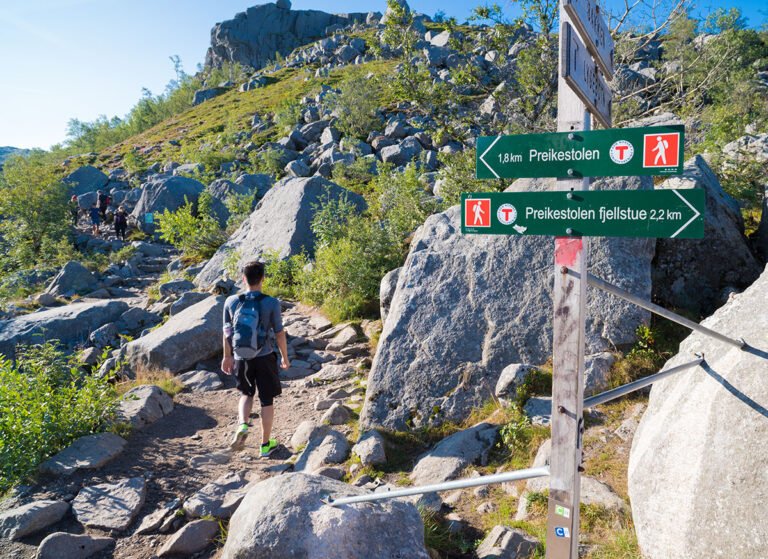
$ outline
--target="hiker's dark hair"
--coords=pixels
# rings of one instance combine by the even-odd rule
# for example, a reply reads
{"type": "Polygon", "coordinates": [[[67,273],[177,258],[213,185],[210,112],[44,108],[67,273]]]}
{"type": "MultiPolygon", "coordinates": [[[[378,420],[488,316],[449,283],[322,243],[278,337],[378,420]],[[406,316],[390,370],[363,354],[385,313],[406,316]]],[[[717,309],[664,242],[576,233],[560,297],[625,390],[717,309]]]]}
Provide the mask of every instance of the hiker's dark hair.
{"type": "Polygon", "coordinates": [[[265,267],[263,262],[255,261],[251,261],[243,266],[242,272],[246,279],[249,285],[254,286],[261,282],[265,274],[265,267]]]}

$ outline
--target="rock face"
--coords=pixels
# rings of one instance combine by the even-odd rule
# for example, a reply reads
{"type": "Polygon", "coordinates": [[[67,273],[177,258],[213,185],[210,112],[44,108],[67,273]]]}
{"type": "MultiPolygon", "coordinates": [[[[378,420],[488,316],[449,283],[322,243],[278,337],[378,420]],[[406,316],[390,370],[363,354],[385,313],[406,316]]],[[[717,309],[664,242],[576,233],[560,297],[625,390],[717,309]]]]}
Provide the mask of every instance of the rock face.
{"type": "Polygon", "coordinates": [[[226,62],[235,62],[258,69],[274,58],[276,51],[285,56],[296,48],[324,37],[328,27],[337,25],[346,26],[354,22],[365,22],[367,13],[356,13],[335,15],[315,10],[290,10],[290,2],[282,0],[274,4],[267,4],[255,6],[235,15],[234,19],[218,23],[211,29],[211,45],[206,55],[206,66],[220,67],[226,62]]]}
{"type": "Polygon", "coordinates": [[[199,196],[205,188],[203,184],[196,180],[181,176],[155,175],[146,183],[142,185],[142,194],[131,215],[141,224],[145,231],[150,233],[154,231],[154,224],[146,222],[145,216],[149,213],[161,212],[165,210],[174,211],[183,206],[186,198],[189,202],[196,203],[199,196]]]}
{"type": "Polygon", "coordinates": [[[365,490],[323,477],[295,473],[270,478],[253,486],[230,522],[227,540],[221,555],[222,559],[255,559],[266,557],[273,559],[292,559],[300,556],[305,559],[348,558],[429,559],[424,544],[423,525],[416,507],[409,503],[393,500],[336,507],[327,506],[320,500],[330,495],[336,496],[362,494],[365,490]]]}
{"type": "Polygon", "coordinates": [[[107,432],[85,436],[78,439],[68,447],[44,462],[40,467],[41,473],[52,475],[69,475],[80,469],[95,469],[101,467],[120,454],[124,449],[128,441],[115,434],[107,432]]]}
{"type": "Polygon", "coordinates": [[[133,371],[144,368],[165,371],[175,374],[192,368],[196,363],[218,355],[222,350],[223,309],[224,297],[210,297],[171,317],[164,325],[129,343],[123,349],[123,356],[133,371]]]}
{"type": "Polygon", "coordinates": [[[764,443],[768,434],[768,384],[764,381],[768,376],[768,310],[766,306],[768,275],[767,269],[756,282],[703,322],[707,327],[734,337],[743,337],[750,345],[761,348],[742,351],[697,333],[692,334],[681,345],[679,354],[666,363],[665,369],[689,361],[693,352],[705,352],[706,364],[677,374],[653,385],[648,406],[635,435],[630,456],[628,485],[634,521],[642,554],[650,559],[715,557],[760,557],[768,547],[768,528],[760,520],[768,494],[768,449],[764,443]]]}
{"type": "Polygon", "coordinates": [[[57,340],[66,345],[87,340],[90,333],[103,325],[117,320],[128,309],[128,305],[121,301],[100,301],[96,302],[76,303],[21,316],[7,321],[0,321],[0,354],[10,357],[14,355],[16,344],[35,344],[50,340],[57,340]]]}
{"type": "Polygon", "coordinates": [[[276,251],[281,259],[305,250],[310,257],[314,252],[315,236],[311,229],[311,223],[317,208],[325,197],[335,200],[345,196],[360,209],[366,207],[363,198],[318,175],[308,178],[294,178],[281,180],[266,194],[250,217],[216,253],[196,278],[195,283],[202,288],[209,288],[218,280],[225,268],[224,264],[229,254],[234,251],[240,256],[239,265],[256,258],[268,251],[276,251]]]}
{"type": "Polygon", "coordinates": [[[55,296],[71,296],[77,294],[86,294],[96,289],[98,285],[98,281],[90,271],[77,261],[71,261],[66,263],[52,281],[45,292],[55,296]]]}
{"type": "Polygon", "coordinates": [[[666,306],[687,308],[707,314],[714,310],[722,289],[728,287],[744,288],[753,282],[760,273],[760,266],[750,251],[744,232],[744,225],[738,202],[723,191],[716,177],[703,158],[697,156],[685,163],[684,174],[665,181],[660,187],[680,189],[693,188],[703,189],[706,194],[705,237],[701,239],[658,239],[653,272],[654,298],[666,306]]]}
{"type": "Polygon", "coordinates": [[[146,483],[142,477],[122,479],[114,484],[100,484],[83,488],[71,504],[78,521],[85,526],[109,530],[121,531],[129,527],[134,518],[143,505],[146,495],[146,483]]]}
{"type": "Polygon", "coordinates": [[[69,504],[63,501],[44,500],[33,502],[0,514],[0,537],[14,540],[19,539],[44,529],[62,519],[69,509],[69,504]]]}
{"type": "MultiPolygon", "coordinates": [[[[553,239],[536,237],[461,235],[459,206],[442,213],[431,216],[415,233],[407,259],[401,271],[370,374],[367,398],[361,420],[365,430],[375,426],[398,429],[465,417],[471,407],[489,399],[503,369],[511,363],[542,364],[552,355],[552,325],[553,239]]],[[[591,240],[590,264],[592,272],[643,298],[650,298],[653,243],[647,239],[599,239],[591,240]]],[[[649,319],[649,313],[602,292],[589,290],[586,335],[588,355],[633,343],[637,327],[649,319]]],[[[594,189],[647,189],[652,186],[648,178],[630,177],[595,181],[594,189]]],[[[515,181],[511,190],[549,190],[550,181],[515,181]]]]}

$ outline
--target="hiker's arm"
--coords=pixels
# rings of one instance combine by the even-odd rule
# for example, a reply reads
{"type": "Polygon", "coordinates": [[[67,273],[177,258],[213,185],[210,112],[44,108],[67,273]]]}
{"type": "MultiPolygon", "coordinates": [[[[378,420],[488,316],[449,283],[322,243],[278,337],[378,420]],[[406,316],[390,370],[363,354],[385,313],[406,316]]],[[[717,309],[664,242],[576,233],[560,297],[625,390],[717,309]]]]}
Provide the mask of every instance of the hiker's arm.
{"type": "Polygon", "coordinates": [[[280,330],[282,331],[276,333],[276,341],[282,357],[282,368],[286,369],[290,367],[290,361],[288,357],[287,338],[285,330],[280,330]]]}
{"type": "Polygon", "coordinates": [[[233,369],[234,361],[231,340],[232,334],[233,336],[231,318],[229,314],[228,309],[225,304],[223,321],[224,325],[223,338],[223,357],[221,365],[222,371],[226,374],[231,374],[233,369]]]}

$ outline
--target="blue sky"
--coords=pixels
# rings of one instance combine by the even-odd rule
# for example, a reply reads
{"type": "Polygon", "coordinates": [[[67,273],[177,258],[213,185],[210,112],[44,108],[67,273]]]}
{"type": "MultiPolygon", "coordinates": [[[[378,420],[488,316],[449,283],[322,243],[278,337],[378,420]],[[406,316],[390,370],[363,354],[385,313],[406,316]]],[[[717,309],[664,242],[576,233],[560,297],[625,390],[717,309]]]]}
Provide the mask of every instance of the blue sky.
{"type": "MultiPolygon", "coordinates": [[[[0,77],[0,146],[47,147],[64,140],[66,124],[71,117],[93,121],[99,114],[124,116],[139,97],[143,86],[158,94],[173,76],[173,67],[168,57],[176,54],[181,57],[186,71],[192,73],[203,60],[213,24],[231,17],[260,0],[0,0],[0,52],[4,61],[0,77]]],[[[364,3],[347,0],[293,0],[293,9],[320,9],[331,12],[384,11],[386,0],[364,3]]],[[[440,9],[462,21],[474,6],[486,3],[481,0],[468,2],[456,0],[410,0],[413,10],[432,15],[440,9]]],[[[751,25],[758,26],[768,18],[763,0],[706,0],[701,6],[739,6],[748,17],[751,25]]],[[[508,0],[497,0],[512,15],[516,11],[508,0]]],[[[609,0],[609,5],[621,0],[609,0]]]]}

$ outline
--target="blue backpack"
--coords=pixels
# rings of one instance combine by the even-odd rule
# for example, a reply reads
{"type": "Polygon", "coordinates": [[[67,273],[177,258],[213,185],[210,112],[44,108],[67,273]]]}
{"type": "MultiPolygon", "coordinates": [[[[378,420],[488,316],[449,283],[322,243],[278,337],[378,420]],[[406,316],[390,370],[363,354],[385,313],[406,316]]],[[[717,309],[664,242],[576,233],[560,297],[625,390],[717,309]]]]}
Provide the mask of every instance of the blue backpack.
{"type": "Polygon", "coordinates": [[[233,352],[239,358],[245,360],[255,358],[265,345],[267,336],[261,320],[261,302],[266,296],[260,293],[255,297],[248,297],[245,293],[238,296],[239,303],[233,318],[233,352]]]}

